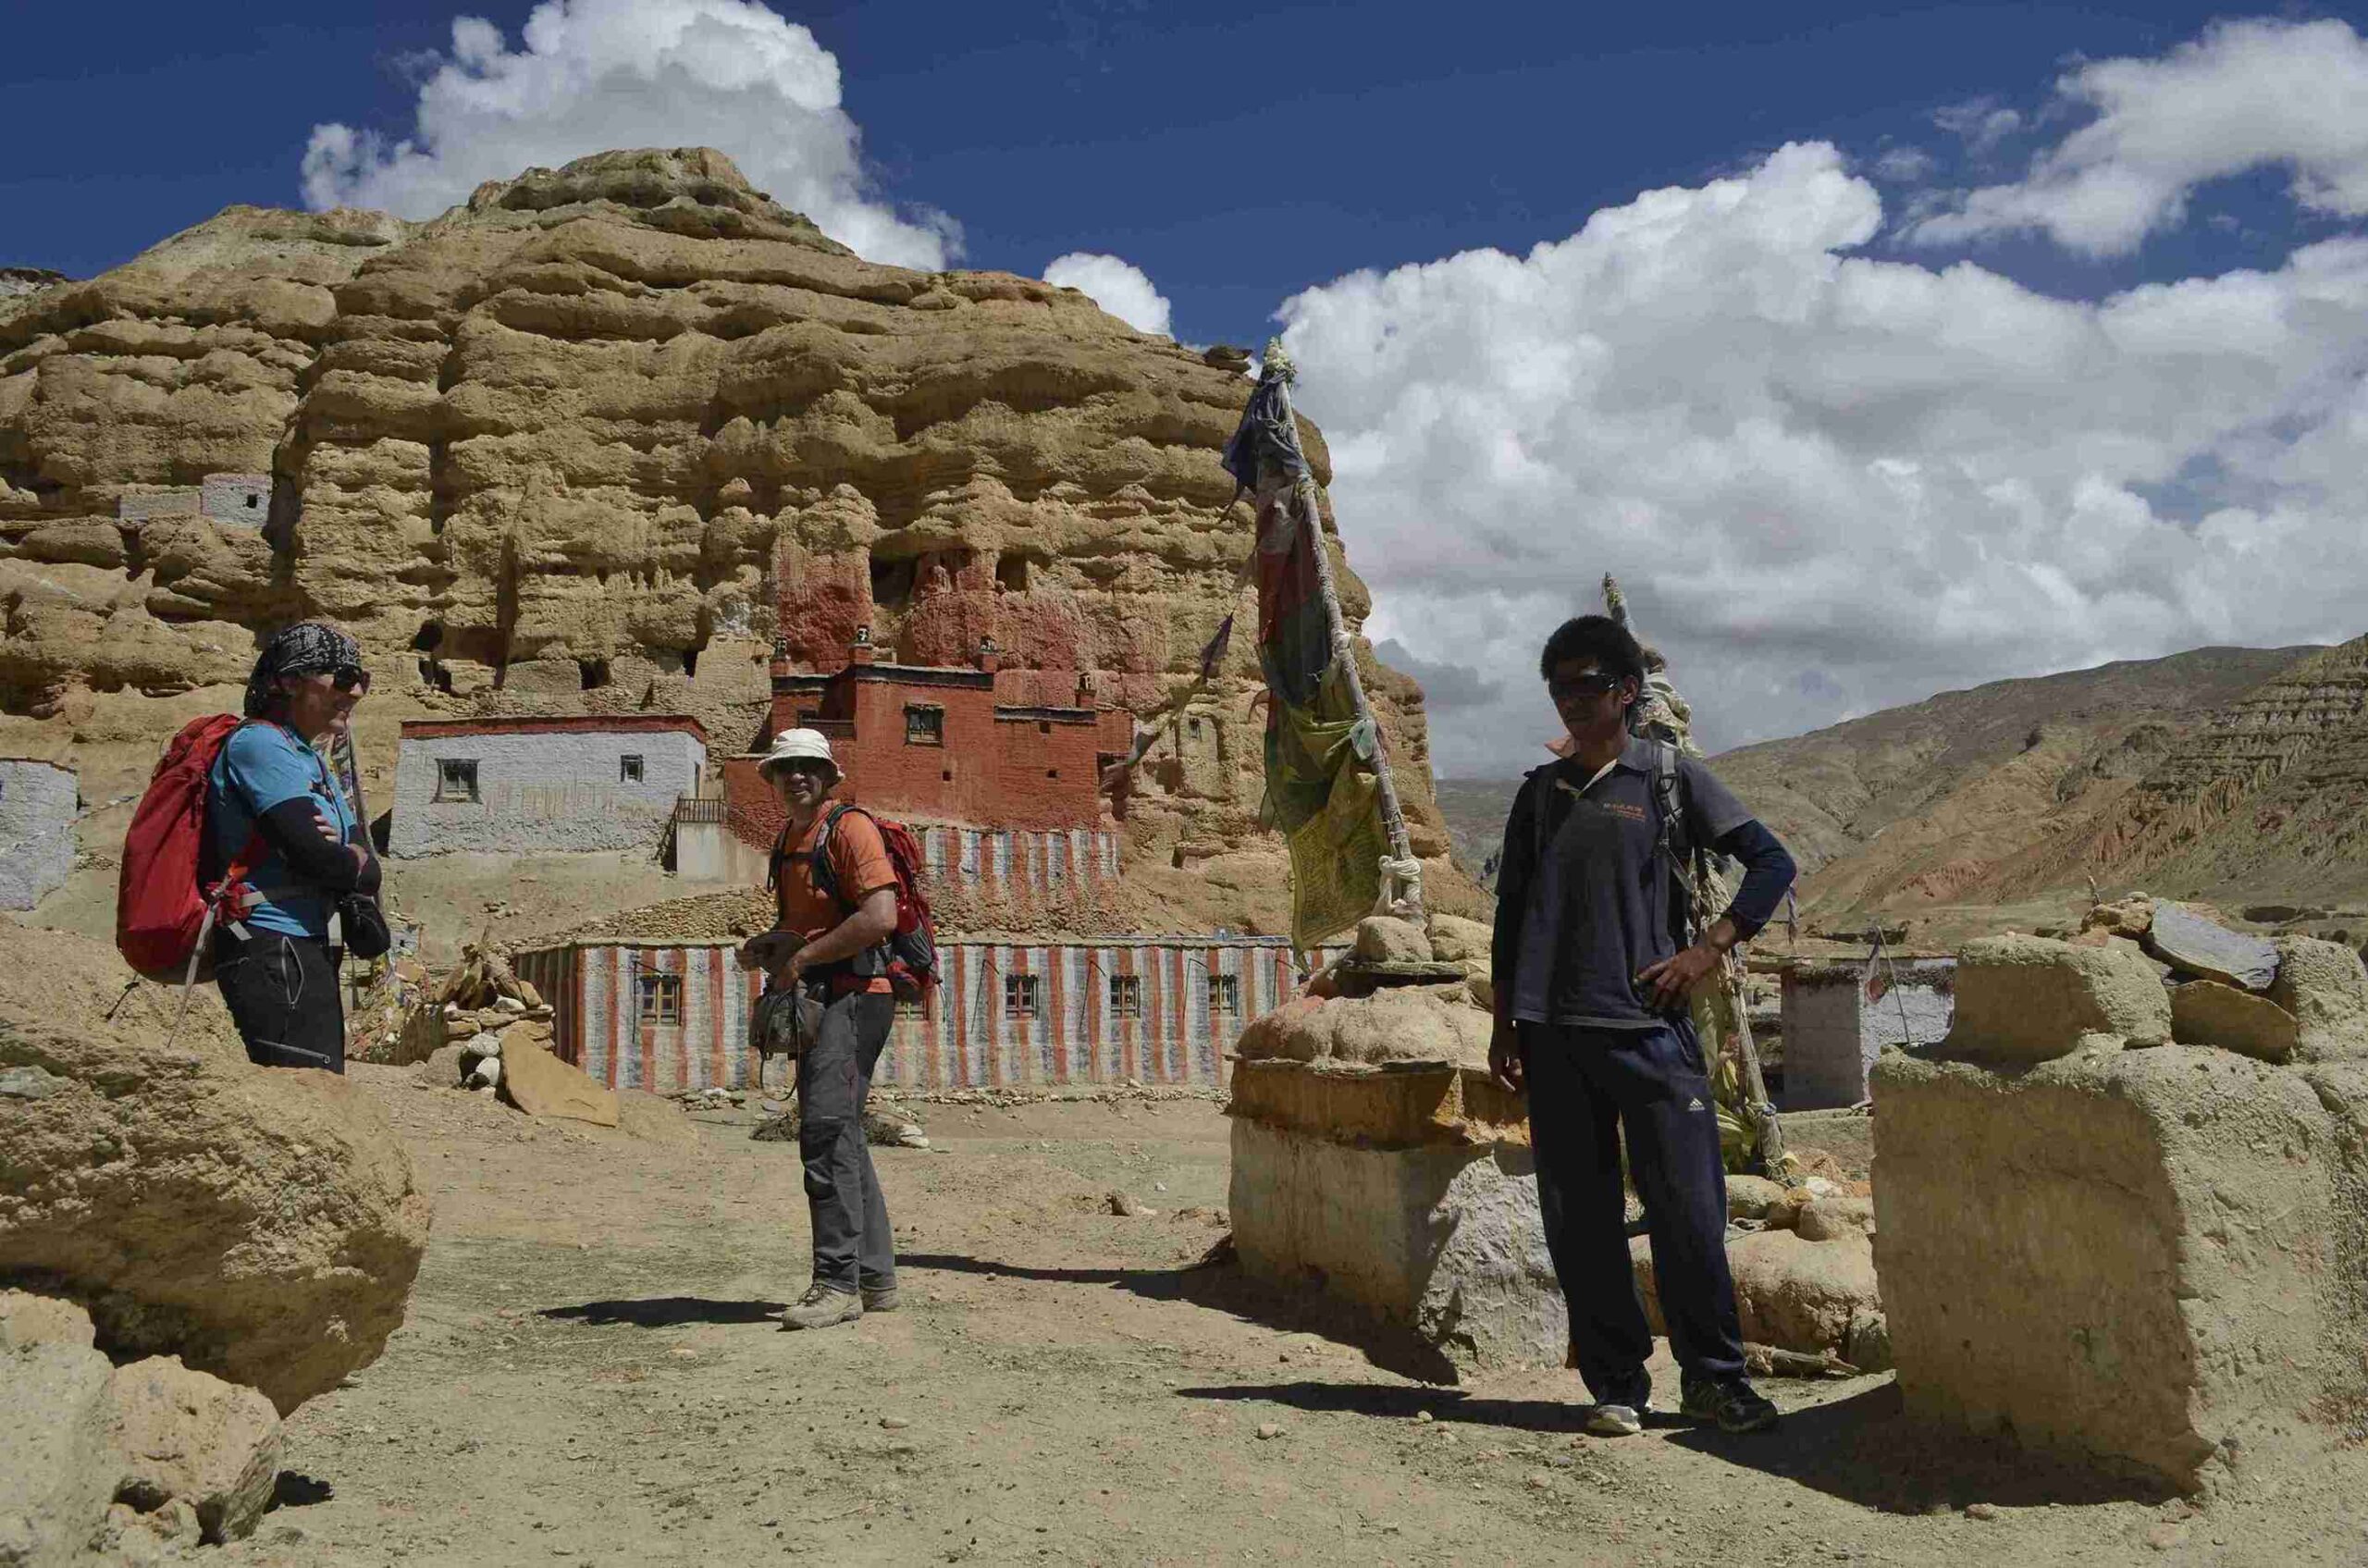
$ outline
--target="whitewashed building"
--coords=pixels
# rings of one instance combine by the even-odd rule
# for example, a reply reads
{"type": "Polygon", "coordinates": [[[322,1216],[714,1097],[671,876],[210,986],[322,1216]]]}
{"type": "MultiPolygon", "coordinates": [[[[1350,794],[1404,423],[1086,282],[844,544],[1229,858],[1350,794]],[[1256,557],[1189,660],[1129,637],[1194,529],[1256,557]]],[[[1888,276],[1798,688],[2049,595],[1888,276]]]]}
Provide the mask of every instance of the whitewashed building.
{"type": "Polygon", "coordinates": [[[1871,985],[1864,962],[1799,962],[1786,966],[1782,977],[1783,1071],[1781,1108],[1787,1111],[1827,1109],[1856,1105],[1868,1099],[1868,1071],[1884,1048],[1893,1045],[1934,1043],[1947,1034],[1954,1019],[1954,957],[1889,961],[1876,969],[1871,985]]]}
{"type": "Polygon", "coordinates": [[[0,909],[31,910],[47,894],[63,884],[72,870],[76,853],[75,827],[80,803],[77,773],[59,764],[41,759],[0,758],[0,909]]]}
{"type": "MultiPolygon", "coordinates": [[[[913,1089],[1042,1088],[1122,1082],[1223,1088],[1228,1080],[1227,1053],[1248,1021],[1290,996],[1301,980],[1283,937],[1175,937],[1046,938],[1043,942],[947,940],[940,949],[944,980],[927,1005],[902,1005],[874,1082],[913,1089]]],[[[556,944],[514,955],[516,969],[554,1006],[557,1052],[605,1085],[658,1092],[759,1085],[746,1025],[762,978],[738,967],[733,939],[661,942],[608,936],[556,944]]],[[[1338,954],[1328,948],[1312,957],[1319,964],[1338,954]]]]}
{"type": "Polygon", "coordinates": [[[708,737],[697,720],[682,715],[623,714],[453,721],[406,721],[401,726],[388,845],[388,855],[401,859],[472,850],[512,854],[652,848],[660,845],[679,798],[696,793],[707,763],[708,737]]]}

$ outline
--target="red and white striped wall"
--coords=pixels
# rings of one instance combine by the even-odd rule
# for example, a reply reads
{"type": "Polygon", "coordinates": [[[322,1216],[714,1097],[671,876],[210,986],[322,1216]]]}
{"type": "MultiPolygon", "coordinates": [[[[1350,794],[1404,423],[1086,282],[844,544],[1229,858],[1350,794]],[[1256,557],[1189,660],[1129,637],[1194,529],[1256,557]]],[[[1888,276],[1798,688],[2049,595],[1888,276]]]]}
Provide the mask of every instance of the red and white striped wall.
{"type": "MultiPolygon", "coordinates": [[[[1301,979],[1283,938],[1101,938],[1070,943],[948,942],[941,949],[943,982],[926,1003],[902,1006],[874,1081],[919,1090],[1048,1087],[1124,1082],[1218,1088],[1227,1082],[1226,1054],[1248,1021],[1289,997],[1301,979]]],[[[731,941],[648,944],[594,940],[536,949],[517,956],[516,968],[553,1006],[560,1054],[603,1084],[663,1093],[707,1087],[758,1088],[758,1063],[747,1043],[747,1018],[760,984],[737,966],[731,941]],[[672,998],[674,1017],[659,1017],[660,996],[672,998]]],[[[1319,963],[1338,955],[1326,949],[1311,957],[1319,963]]]]}
{"type": "Polygon", "coordinates": [[[917,824],[912,828],[921,844],[931,877],[1030,889],[1048,894],[1069,888],[1093,888],[1118,876],[1121,837],[1116,833],[1086,830],[1012,831],[917,824]]]}

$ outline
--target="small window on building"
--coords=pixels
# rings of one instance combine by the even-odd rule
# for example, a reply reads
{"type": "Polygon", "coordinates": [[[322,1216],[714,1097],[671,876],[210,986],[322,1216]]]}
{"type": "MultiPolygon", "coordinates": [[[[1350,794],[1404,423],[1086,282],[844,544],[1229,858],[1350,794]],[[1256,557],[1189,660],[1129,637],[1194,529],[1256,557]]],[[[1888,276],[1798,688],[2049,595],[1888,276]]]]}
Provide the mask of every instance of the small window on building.
{"type": "Polygon", "coordinates": [[[1201,719],[1194,717],[1188,720],[1188,730],[1190,736],[1197,737],[1202,734],[1202,726],[1201,719]]]}
{"type": "Polygon", "coordinates": [[[479,800],[478,763],[476,759],[439,759],[438,785],[434,798],[438,801],[475,801],[479,800]]]}
{"type": "Polygon", "coordinates": [[[1212,1016],[1235,1017],[1240,1013],[1239,976],[1213,974],[1207,977],[1209,1007],[1212,1016]]]}
{"type": "Polygon", "coordinates": [[[1030,975],[1005,976],[1004,987],[1005,1016],[1007,1019],[1033,1019],[1040,1015],[1041,977],[1030,975]]]}
{"type": "Polygon", "coordinates": [[[243,499],[244,507],[250,511],[258,508],[259,497],[255,492],[248,492],[243,499]]]}
{"type": "Polygon", "coordinates": [[[935,706],[924,705],[908,705],[906,709],[906,740],[908,745],[942,746],[944,742],[944,709],[935,706]]]}
{"type": "Polygon", "coordinates": [[[1140,976],[1108,976],[1108,1006],[1112,1017],[1119,1019],[1139,1019],[1141,1012],[1141,983],[1140,976]]]}
{"type": "Polygon", "coordinates": [[[645,974],[635,977],[639,1023],[648,1026],[673,1026],[682,1023],[682,977],[674,974],[645,974]]]}
{"type": "Polygon", "coordinates": [[[644,759],[642,755],[627,754],[620,758],[620,782],[629,784],[641,783],[644,778],[644,759]]]}

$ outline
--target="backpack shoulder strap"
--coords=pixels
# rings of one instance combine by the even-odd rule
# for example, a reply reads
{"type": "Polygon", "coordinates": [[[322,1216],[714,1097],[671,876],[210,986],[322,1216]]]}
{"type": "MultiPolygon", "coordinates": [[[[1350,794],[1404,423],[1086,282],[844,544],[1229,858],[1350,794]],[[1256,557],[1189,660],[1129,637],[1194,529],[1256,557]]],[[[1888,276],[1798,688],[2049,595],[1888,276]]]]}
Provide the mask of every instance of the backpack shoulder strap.
{"type": "MultiPolygon", "coordinates": [[[[844,907],[851,907],[838,883],[837,875],[828,858],[832,837],[840,820],[850,812],[862,811],[861,808],[852,803],[842,803],[830,807],[824,815],[811,852],[809,873],[817,888],[844,907]]],[[[869,811],[864,813],[868,820],[872,820],[869,811]]]]}
{"type": "Polygon", "coordinates": [[[1655,742],[1653,785],[1659,819],[1659,834],[1661,846],[1674,863],[1682,867],[1691,858],[1693,847],[1689,830],[1685,821],[1684,779],[1678,749],[1666,742],[1655,742]]]}
{"type": "Polygon", "coordinates": [[[1694,847],[1684,814],[1685,793],[1678,749],[1667,741],[1655,741],[1652,778],[1657,820],[1657,851],[1667,866],[1678,916],[1677,924],[1682,940],[1691,940],[1699,912],[1694,907],[1694,847]]]}

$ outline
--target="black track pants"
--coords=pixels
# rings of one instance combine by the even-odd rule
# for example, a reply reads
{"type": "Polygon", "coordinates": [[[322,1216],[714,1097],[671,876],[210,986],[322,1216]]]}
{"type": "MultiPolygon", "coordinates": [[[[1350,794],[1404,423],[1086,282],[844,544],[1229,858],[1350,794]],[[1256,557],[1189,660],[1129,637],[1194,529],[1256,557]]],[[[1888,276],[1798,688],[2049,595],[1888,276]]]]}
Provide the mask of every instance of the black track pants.
{"type": "Polygon", "coordinates": [[[253,1062],[262,1066],[314,1068],[343,1073],[345,1031],[337,965],[325,941],[265,932],[250,927],[252,935],[243,941],[228,931],[218,932],[214,939],[215,978],[253,1062]]]}
{"type": "Polygon", "coordinates": [[[1743,1373],[1744,1356],[1733,1286],[1725,1253],[1726,1193],[1714,1098],[1692,1025],[1671,1024],[1635,1031],[1523,1024],[1518,1025],[1546,1239],[1569,1309],[1572,1360],[1597,1401],[1634,1393],[1653,1347],[1627,1250],[1621,1168],[1621,1133],[1625,1132],[1630,1176],[1645,1206],[1658,1296],[1676,1359],[1684,1370],[1720,1377],[1743,1373]]]}

